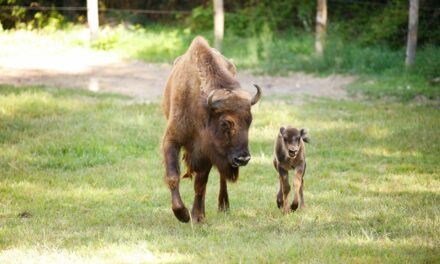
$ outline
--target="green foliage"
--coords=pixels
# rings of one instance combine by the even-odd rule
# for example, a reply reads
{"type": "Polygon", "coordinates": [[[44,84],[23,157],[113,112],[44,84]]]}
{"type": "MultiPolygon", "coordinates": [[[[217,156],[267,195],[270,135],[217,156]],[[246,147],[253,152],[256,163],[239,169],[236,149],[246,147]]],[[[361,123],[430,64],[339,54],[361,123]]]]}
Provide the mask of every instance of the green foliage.
{"type": "Polygon", "coordinates": [[[242,7],[238,7],[232,8],[232,12],[226,14],[225,22],[226,32],[241,36],[252,36],[259,33],[267,27],[274,32],[276,31],[290,29],[294,28],[309,31],[312,29],[314,22],[314,12],[316,5],[314,1],[259,1],[258,4],[248,4],[242,7]]]}
{"type": "Polygon", "coordinates": [[[190,17],[187,18],[186,23],[187,27],[193,31],[195,32],[199,31],[212,30],[213,26],[213,9],[212,5],[208,5],[207,7],[201,6],[199,6],[193,9],[190,17]]]}
{"type": "MultiPolygon", "coordinates": [[[[367,5],[356,6],[353,2],[353,6],[334,6],[329,7],[330,13],[334,8],[336,12],[334,20],[330,20],[329,27],[330,34],[336,33],[345,38],[351,40],[355,40],[361,44],[367,46],[377,46],[382,45],[397,48],[404,46],[406,42],[407,29],[408,25],[408,7],[406,2],[400,1],[390,1],[387,3],[377,4],[383,8],[376,8],[366,11],[367,5]],[[353,12],[351,19],[344,19],[344,11],[350,8],[353,12]]],[[[420,31],[428,30],[421,27],[420,31]]]]}
{"type": "MultiPolygon", "coordinates": [[[[136,263],[140,262],[217,263],[259,262],[270,263],[296,262],[341,263],[434,263],[438,260],[440,223],[439,218],[440,167],[438,161],[440,153],[440,112],[434,106],[383,102],[336,101],[319,99],[298,105],[289,102],[289,98],[277,99],[264,98],[262,102],[253,108],[254,121],[250,131],[250,147],[252,158],[249,165],[243,168],[238,183],[229,185],[231,209],[227,214],[217,212],[218,174],[213,170],[208,183],[206,201],[207,219],[202,225],[181,224],[174,217],[171,210],[169,191],[162,180],[164,172],[159,143],[166,124],[159,104],[137,104],[123,97],[57,89],[0,86],[0,209],[0,263],[15,263],[19,260],[42,262],[75,262],[136,263]],[[273,144],[280,124],[289,124],[309,128],[313,143],[306,145],[308,164],[304,193],[307,208],[285,216],[276,208],[275,197],[278,190],[278,180],[272,164],[273,144]]],[[[190,206],[193,199],[193,181],[181,180],[181,192],[186,205],[190,206]]]]}
{"type": "Polygon", "coordinates": [[[400,1],[396,1],[396,3],[391,5],[386,6],[379,14],[370,18],[368,25],[372,25],[368,28],[361,34],[360,41],[368,45],[376,45],[380,44],[385,45],[391,45],[395,47],[404,46],[401,44],[405,43],[407,33],[406,29],[408,25],[408,9],[404,2],[400,1]]]}
{"type": "MultiPolygon", "coordinates": [[[[328,1],[329,31],[338,26],[338,33],[349,40],[353,40],[367,46],[386,45],[398,49],[403,47],[406,43],[408,8],[408,1],[396,0],[379,0],[375,1],[328,1]]],[[[258,1],[250,0],[224,2],[226,34],[250,37],[260,32],[266,24],[273,32],[280,32],[292,30],[310,32],[314,31],[316,12],[316,1],[290,0],[281,0],[277,1],[263,0],[258,1]]],[[[213,10],[212,1],[151,1],[147,4],[142,1],[99,1],[101,11],[110,8],[116,10],[107,10],[101,14],[100,19],[101,23],[113,25],[117,24],[148,25],[152,23],[172,24],[186,27],[195,32],[211,30],[213,25],[213,10]],[[186,18],[184,14],[174,15],[140,14],[126,9],[173,10],[192,10],[192,14],[186,18]]],[[[436,26],[440,23],[440,2],[436,0],[426,0],[421,2],[419,14],[419,44],[429,44],[438,45],[440,41],[440,27],[436,26]]],[[[35,11],[26,10],[19,8],[15,10],[0,9],[0,19],[4,28],[35,28],[34,21],[35,11]]],[[[85,23],[84,12],[68,12],[63,20],[81,23],[85,23]]],[[[2,0],[2,3],[28,6],[30,1],[16,0],[2,0]]],[[[42,0],[37,3],[42,6],[60,6],[60,1],[42,0]]],[[[70,6],[83,6],[85,2],[70,0],[70,6]]],[[[52,17],[50,13],[41,11],[37,22],[42,20],[41,16],[46,17],[52,17]]]]}
{"type": "Polygon", "coordinates": [[[40,12],[35,13],[34,18],[34,19],[27,24],[27,29],[42,29],[50,31],[55,31],[62,28],[63,27],[65,22],[64,20],[64,16],[63,16],[58,12],[53,10],[48,13],[45,15],[44,13],[40,12]]]}
{"type": "Polygon", "coordinates": [[[152,25],[148,27],[133,26],[127,27],[121,25],[116,27],[107,27],[102,29],[100,33],[100,37],[96,42],[92,44],[92,48],[106,50],[111,50],[119,52],[122,56],[156,62],[173,62],[176,57],[184,53],[195,35],[188,29],[175,28],[156,25],[152,25]]]}
{"type": "Polygon", "coordinates": [[[94,41],[91,45],[92,48],[102,50],[110,50],[115,48],[116,44],[122,42],[124,37],[121,33],[122,30],[123,32],[122,26],[118,26],[120,27],[109,30],[109,28],[103,28],[100,30],[100,34],[98,39],[94,41]]]}

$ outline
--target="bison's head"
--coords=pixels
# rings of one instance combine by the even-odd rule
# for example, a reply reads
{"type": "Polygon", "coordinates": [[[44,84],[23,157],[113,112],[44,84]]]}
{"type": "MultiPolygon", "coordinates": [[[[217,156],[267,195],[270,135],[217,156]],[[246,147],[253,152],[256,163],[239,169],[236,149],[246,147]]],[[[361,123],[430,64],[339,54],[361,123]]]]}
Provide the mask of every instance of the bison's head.
{"type": "Polygon", "coordinates": [[[251,98],[249,94],[241,89],[217,89],[212,91],[208,96],[206,100],[206,106],[209,113],[207,129],[210,151],[214,156],[212,158],[216,166],[221,170],[226,170],[225,174],[229,174],[231,180],[235,180],[238,176],[238,167],[246,165],[251,158],[248,147],[248,132],[252,121],[251,106],[255,104],[259,101],[261,94],[261,90],[256,84],[257,92],[255,96],[251,98]]]}
{"type": "Polygon", "coordinates": [[[305,142],[309,142],[309,140],[307,136],[308,131],[307,128],[303,128],[299,130],[299,129],[291,127],[286,127],[288,128],[281,127],[279,136],[281,139],[288,156],[291,158],[296,158],[296,157],[299,152],[301,144],[301,139],[305,142]]]}

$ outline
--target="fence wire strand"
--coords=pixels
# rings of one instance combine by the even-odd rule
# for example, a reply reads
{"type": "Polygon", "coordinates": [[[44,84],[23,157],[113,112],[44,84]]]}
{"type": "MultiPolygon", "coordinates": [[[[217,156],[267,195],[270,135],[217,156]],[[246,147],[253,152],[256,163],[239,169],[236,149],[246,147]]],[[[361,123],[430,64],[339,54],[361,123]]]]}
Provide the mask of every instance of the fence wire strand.
{"type": "MultiPolygon", "coordinates": [[[[135,9],[130,9],[108,8],[99,8],[99,12],[125,12],[145,14],[171,14],[169,15],[176,14],[191,14],[192,11],[184,10],[157,10],[135,9]]],[[[55,6],[51,7],[45,6],[23,6],[13,5],[11,6],[0,6],[0,9],[9,10],[17,9],[18,8],[33,11],[55,11],[53,10],[60,11],[87,11],[87,7],[67,7],[55,6]]]]}

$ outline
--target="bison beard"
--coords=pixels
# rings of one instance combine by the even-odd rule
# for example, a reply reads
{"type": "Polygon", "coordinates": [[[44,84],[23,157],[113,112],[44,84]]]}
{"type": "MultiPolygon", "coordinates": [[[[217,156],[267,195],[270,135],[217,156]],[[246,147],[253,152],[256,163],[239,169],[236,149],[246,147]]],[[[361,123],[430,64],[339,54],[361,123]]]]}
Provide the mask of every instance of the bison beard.
{"type": "Polygon", "coordinates": [[[236,182],[238,180],[239,174],[239,167],[233,167],[228,163],[226,158],[224,159],[216,158],[216,161],[215,159],[214,164],[218,169],[221,175],[226,177],[226,179],[232,182],[236,182]]]}
{"type": "MultiPolygon", "coordinates": [[[[211,161],[215,167],[219,170],[220,174],[225,177],[228,181],[235,182],[238,180],[239,174],[239,167],[235,167],[231,166],[229,162],[227,161],[227,157],[224,157],[221,155],[211,153],[210,157],[211,161]]],[[[182,159],[185,163],[187,170],[183,176],[182,174],[182,178],[188,178],[192,179],[197,170],[203,170],[203,168],[199,168],[203,165],[198,162],[194,160],[196,159],[191,159],[191,152],[185,151],[183,155],[182,159]]]]}

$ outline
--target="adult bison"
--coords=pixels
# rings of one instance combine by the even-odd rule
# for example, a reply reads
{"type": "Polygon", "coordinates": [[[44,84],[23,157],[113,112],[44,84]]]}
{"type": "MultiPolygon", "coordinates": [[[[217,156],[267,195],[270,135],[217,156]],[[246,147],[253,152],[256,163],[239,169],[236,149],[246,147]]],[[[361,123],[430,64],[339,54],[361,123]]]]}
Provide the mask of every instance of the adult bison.
{"type": "Polygon", "coordinates": [[[252,121],[251,106],[259,101],[261,94],[260,88],[256,85],[257,91],[256,95],[252,97],[240,87],[239,83],[235,78],[236,69],[233,63],[227,59],[214,49],[210,48],[206,40],[201,37],[196,37],[185,54],[177,58],[165,87],[163,99],[163,110],[168,121],[162,142],[162,148],[165,164],[165,180],[171,191],[172,210],[179,221],[186,222],[190,221],[190,215],[181,198],[179,188],[180,177],[179,158],[180,148],[184,149],[183,159],[187,168],[186,174],[182,177],[195,177],[194,182],[195,197],[191,215],[194,223],[202,221],[205,215],[205,192],[210,170],[214,165],[220,172],[220,191],[218,201],[219,210],[224,211],[229,208],[227,188],[227,180],[234,182],[239,178],[239,167],[247,164],[251,157],[248,148],[248,131],[252,121]]]}

